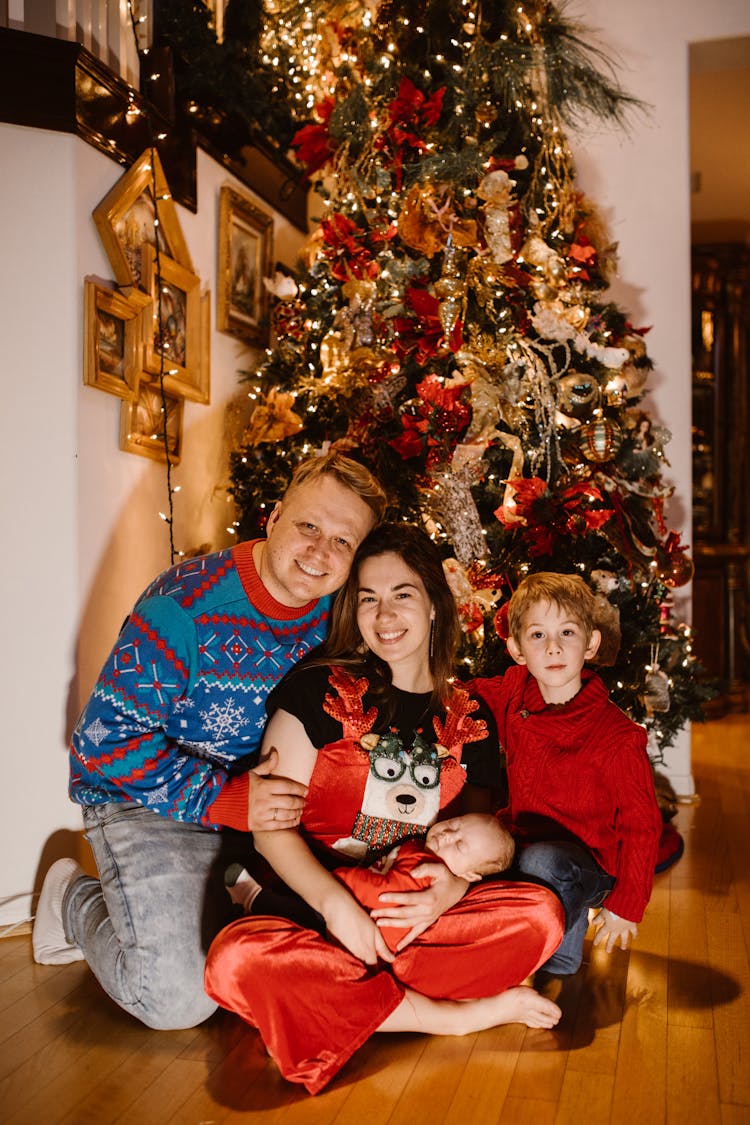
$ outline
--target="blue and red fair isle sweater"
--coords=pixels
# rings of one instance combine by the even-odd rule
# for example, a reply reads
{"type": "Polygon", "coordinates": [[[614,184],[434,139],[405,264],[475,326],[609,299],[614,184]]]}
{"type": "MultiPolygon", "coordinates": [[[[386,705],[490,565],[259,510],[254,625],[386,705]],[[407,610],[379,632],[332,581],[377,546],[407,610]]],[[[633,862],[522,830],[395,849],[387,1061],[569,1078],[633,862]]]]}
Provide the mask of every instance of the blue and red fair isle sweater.
{"type": "Polygon", "coordinates": [[[142,594],[125,624],[72,735],[70,759],[70,797],[79,804],[132,801],[172,819],[247,830],[248,781],[246,771],[232,777],[232,766],[245,770],[247,757],[259,749],[266,718],[265,704],[268,694],[292,665],[326,636],[331,596],[298,609],[282,606],[262,586],[252,559],[252,541],[223,551],[187,561],[165,571],[142,594]]]}

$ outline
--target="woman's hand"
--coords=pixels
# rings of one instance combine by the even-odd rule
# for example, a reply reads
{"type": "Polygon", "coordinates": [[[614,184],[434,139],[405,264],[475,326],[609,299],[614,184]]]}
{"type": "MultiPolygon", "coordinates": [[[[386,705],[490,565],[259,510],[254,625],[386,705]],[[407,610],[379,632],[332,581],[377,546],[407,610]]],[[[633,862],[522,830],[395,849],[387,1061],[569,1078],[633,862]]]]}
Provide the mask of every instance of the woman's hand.
{"type": "Polygon", "coordinates": [[[603,907],[591,922],[597,931],[593,941],[594,946],[604,944],[605,951],[609,954],[618,942],[622,949],[628,949],[629,939],[637,937],[638,928],[637,924],[620,917],[603,907]]]}
{"type": "Polygon", "coordinates": [[[379,959],[389,962],[394,961],[394,955],[388,947],[380,931],[370,916],[356,901],[351,895],[342,889],[342,893],[334,895],[323,912],[329,934],[336,939],[358,959],[369,965],[375,965],[379,959]]]}
{"type": "Polygon", "coordinates": [[[294,828],[299,824],[307,792],[307,786],[284,776],[274,776],[273,771],[278,767],[278,751],[272,746],[255,768],[248,772],[248,831],[255,832],[294,828]]]}
{"type": "Polygon", "coordinates": [[[411,929],[398,944],[397,951],[401,950],[423,932],[447,910],[461,900],[470,884],[465,880],[454,875],[444,864],[427,862],[416,867],[411,873],[417,879],[422,878],[430,880],[430,886],[420,891],[406,892],[387,892],[379,896],[379,902],[390,904],[371,911],[371,916],[378,924],[403,927],[411,925],[411,929]]]}

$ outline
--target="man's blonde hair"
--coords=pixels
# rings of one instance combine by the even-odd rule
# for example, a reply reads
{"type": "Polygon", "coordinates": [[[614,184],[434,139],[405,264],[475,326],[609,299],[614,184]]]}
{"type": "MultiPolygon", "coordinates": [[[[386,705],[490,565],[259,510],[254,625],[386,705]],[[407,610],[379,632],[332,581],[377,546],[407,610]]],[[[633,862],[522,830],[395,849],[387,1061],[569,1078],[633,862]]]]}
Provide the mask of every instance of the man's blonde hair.
{"type": "Polygon", "coordinates": [[[299,463],[294,472],[284,498],[288,498],[302,485],[313,482],[327,475],[334,477],[339,483],[353,492],[369,506],[374,516],[376,525],[382,521],[387,507],[387,497],[381,485],[365,466],[338,452],[334,451],[324,455],[310,457],[299,463]]]}
{"type": "Polygon", "coordinates": [[[596,596],[580,576],[548,572],[536,572],[523,579],[510,599],[508,610],[508,632],[519,644],[525,618],[531,607],[539,603],[552,603],[580,624],[588,640],[597,624],[597,603],[596,596]]]}

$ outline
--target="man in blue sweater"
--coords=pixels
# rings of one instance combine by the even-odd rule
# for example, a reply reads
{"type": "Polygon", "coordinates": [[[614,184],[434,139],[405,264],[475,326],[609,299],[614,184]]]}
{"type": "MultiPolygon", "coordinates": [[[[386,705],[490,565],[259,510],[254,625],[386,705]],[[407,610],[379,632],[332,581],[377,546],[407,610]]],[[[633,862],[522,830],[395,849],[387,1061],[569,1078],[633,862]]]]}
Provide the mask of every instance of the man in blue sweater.
{"type": "Polygon", "coordinates": [[[70,753],[70,797],[80,805],[100,879],[89,878],[72,858],[60,860],[50,868],[41,891],[33,933],[34,957],[41,964],[60,964],[84,958],[109,996],[148,1026],[161,1029],[191,1027],[208,1017],[216,1007],[203,990],[204,955],[213,936],[228,921],[222,875],[228,864],[249,854],[249,832],[296,826],[306,791],[299,783],[274,775],[275,755],[257,763],[268,693],[299,658],[324,639],[333,593],[345,582],[356,547],[384,514],[385,496],[377,481],[358,463],[336,453],[303,461],[268,521],[265,538],[181,563],[161,574],[140,597],[122,629],[73,734],[70,753]]]}

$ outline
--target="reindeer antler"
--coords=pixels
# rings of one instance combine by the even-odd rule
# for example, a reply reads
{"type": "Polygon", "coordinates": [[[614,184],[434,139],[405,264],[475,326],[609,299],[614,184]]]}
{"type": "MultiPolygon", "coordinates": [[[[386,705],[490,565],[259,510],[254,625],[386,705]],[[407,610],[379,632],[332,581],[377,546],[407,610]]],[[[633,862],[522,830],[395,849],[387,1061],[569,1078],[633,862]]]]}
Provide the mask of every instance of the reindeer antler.
{"type": "Polygon", "coordinates": [[[451,752],[458,746],[485,738],[488,732],[487,726],[484,720],[471,718],[471,713],[479,707],[478,701],[472,698],[464,688],[454,687],[446,712],[446,718],[444,723],[436,716],[432,719],[438,743],[451,752]]]}
{"type": "Polygon", "coordinates": [[[344,731],[344,736],[359,739],[371,730],[377,716],[377,709],[373,706],[364,711],[363,698],[369,685],[366,677],[356,678],[341,668],[331,667],[329,681],[337,695],[326,694],[323,705],[324,711],[341,723],[344,731]]]}

